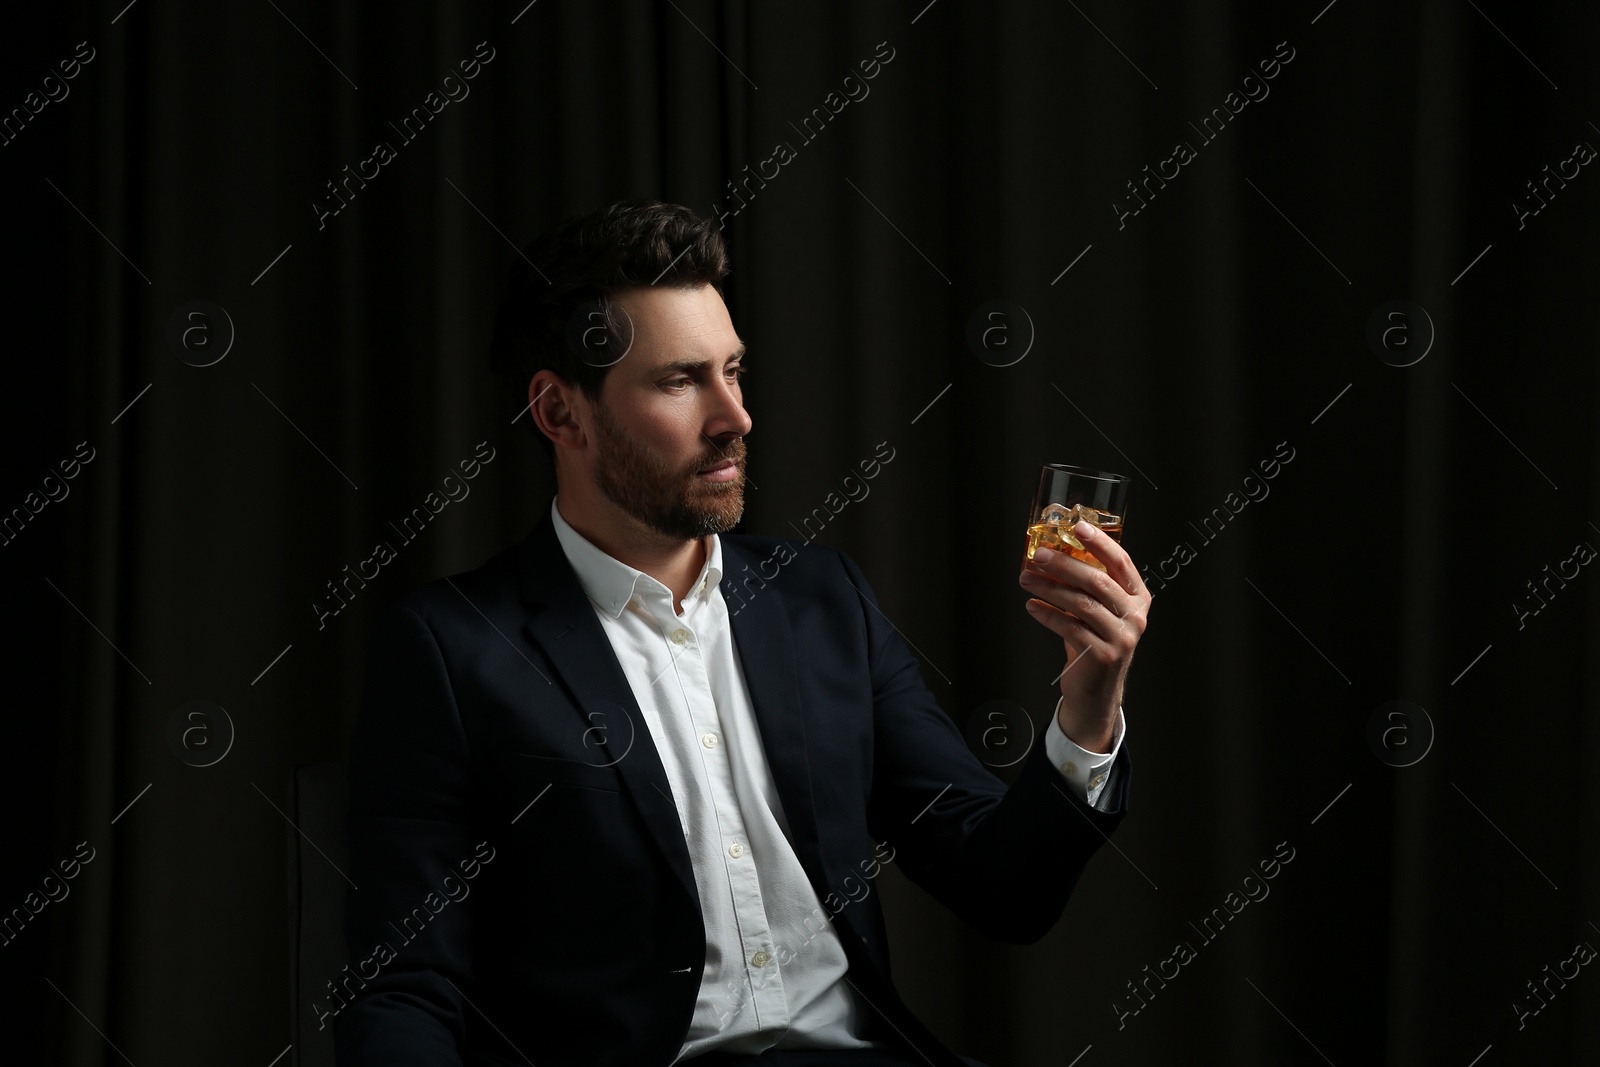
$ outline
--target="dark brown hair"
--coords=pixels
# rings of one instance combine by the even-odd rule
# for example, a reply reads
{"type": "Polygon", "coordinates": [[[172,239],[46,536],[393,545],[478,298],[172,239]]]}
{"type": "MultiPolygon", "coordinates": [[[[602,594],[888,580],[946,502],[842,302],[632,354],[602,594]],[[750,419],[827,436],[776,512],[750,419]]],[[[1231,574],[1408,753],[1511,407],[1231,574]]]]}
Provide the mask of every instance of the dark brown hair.
{"type": "MultiPolygon", "coordinates": [[[[643,285],[690,289],[709,284],[720,293],[730,265],[720,226],[683,206],[651,200],[627,200],[567,220],[528,242],[515,264],[496,313],[491,350],[492,367],[510,381],[522,405],[528,404],[528,384],[538,370],[549,369],[597,402],[606,375],[632,341],[632,326],[611,299],[614,292],[643,285]]],[[[535,434],[548,452],[554,447],[529,416],[535,434]]]]}

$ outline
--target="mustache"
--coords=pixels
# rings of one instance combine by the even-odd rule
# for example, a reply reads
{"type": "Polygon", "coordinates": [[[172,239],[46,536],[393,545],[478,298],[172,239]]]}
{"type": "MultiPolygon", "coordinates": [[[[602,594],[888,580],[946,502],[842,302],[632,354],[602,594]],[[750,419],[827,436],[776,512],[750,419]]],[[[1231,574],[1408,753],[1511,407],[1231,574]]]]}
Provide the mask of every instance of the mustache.
{"type": "Polygon", "coordinates": [[[710,466],[731,460],[742,470],[745,465],[747,450],[742,438],[735,438],[726,448],[701,458],[693,465],[690,471],[691,475],[710,466]]]}

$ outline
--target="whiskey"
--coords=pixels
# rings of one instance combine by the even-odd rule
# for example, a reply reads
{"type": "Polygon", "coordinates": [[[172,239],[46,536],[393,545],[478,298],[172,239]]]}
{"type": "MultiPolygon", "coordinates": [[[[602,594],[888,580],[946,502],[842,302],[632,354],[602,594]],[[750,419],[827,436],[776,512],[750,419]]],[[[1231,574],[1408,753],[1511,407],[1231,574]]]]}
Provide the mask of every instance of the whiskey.
{"type": "Polygon", "coordinates": [[[1081,505],[1073,505],[1070,509],[1058,504],[1049,504],[1043,510],[1040,522],[1030,525],[1027,532],[1026,559],[1031,561],[1037,548],[1042,546],[1062,552],[1102,570],[1107,570],[1070,531],[1078,521],[1089,521],[1119,544],[1123,527],[1122,516],[1081,505]]]}

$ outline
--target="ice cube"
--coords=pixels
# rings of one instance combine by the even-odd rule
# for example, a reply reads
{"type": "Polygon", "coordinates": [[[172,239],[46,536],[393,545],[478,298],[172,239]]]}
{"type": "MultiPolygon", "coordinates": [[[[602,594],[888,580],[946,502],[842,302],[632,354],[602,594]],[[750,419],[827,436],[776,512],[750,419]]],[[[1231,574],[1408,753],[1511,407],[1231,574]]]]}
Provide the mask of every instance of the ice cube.
{"type": "Polygon", "coordinates": [[[1040,523],[1056,525],[1065,523],[1070,526],[1073,521],[1072,512],[1065,506],[1058,503],[1049,503],[1041,509],[1040,523]]]}

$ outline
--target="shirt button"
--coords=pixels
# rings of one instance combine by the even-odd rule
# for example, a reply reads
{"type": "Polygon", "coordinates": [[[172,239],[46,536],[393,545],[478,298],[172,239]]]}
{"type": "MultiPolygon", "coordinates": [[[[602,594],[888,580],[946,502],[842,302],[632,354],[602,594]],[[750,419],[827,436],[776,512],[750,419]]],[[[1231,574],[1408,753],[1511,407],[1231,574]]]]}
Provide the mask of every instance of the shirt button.
{"type": "Polygon", "coordinates": [[[1089,784],[1092,787],[1099,787],[1104,781],[1107,776],[1103,772],[1096,775],[1090,779],[1089,784]]]}
{"type": "Polygon", "coordinates": [[[759,950],[751,958],[751,963],[758,967],[764,967],[772,958],[770,954],[763,950],[759,950]]]}
{"type": "Polygon", "coordinates": [[[1077,769],[1075,763],[1071,761],[1064,761],[1060,766],[1062,771],[1066,774],[1070,775],[1075,773],[1077,769]]]}
{"type": "Polygon", "coordinates": [[[713,733],[707,733],[701,736],[701,741],[704,746],[709,749],[716,747],[718,740],[717,736],[713,733]]]}
{"type": "Polygon", "coordinates": [[[686,629],[680,628],[675,630],[671,633],[670,638],[674,643],[683,644],[689,636],[689,632],[686,629]]]}
{"type": "Polygon", "coordinates": [[[738,858],[742,856],[744,852],[744,848],[742,844],[736,842],[731,845],[728,850],[731,857],[738,858]]]}

